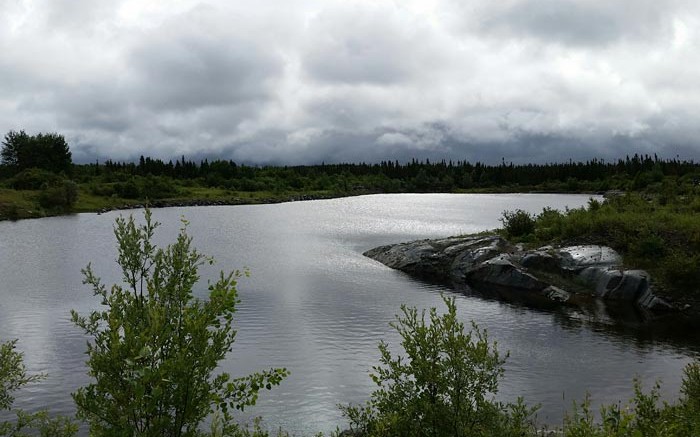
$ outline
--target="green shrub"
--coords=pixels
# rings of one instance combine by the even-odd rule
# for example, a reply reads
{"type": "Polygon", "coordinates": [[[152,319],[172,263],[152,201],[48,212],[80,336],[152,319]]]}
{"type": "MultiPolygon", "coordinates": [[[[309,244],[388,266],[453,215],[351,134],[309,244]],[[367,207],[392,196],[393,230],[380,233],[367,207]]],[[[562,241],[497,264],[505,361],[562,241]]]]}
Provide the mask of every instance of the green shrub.
{"type": "Polygon", "coordinates": [[[700,281],[700,254],[675,250],[661,261],[661,269],[662,279],[667,283],[675,287],[685,289],[689,289],[696,292],[700,281]]]}
{"type": "Polygon", "coordinates": [[[700,435],[700,363],[696,362],[686,366],[681,390],[683,396],[676,404],[660,403],[659,384],[655,384],[649,392],[644,392],[638,379],[634,381],[634,396],[627,405],[615,404],[602,406],[600,412],[600,420],[596,421],[590,406],[589,395],[579,404],[575,403],[572,412],[566,415],[562,432],[565,437],[692,437],[700,435]]]}
{"type": "Polygon", "coordinates": [[[114,185],[114,190],[116,194],[120,197],[127,199],[138,199],[141,197],[141,193],[139,185],[135,182],[134,177],[124,182],[119,182],[114,185]]]}
{"type": "Polygon", "coordinates": [[[114,184],[108,183],[101,183],[96,181],[89,184],[88,189],[91,194],[96,196],[100,196],[109,197],[115,194],[115,188],[114,184]]]}
{"type": "Polygon", "coordinates": [[[599,210],[601,206],[601,202],[593,198],[589,198],[588,203],[588,207],[587,209],[592,212],[599,210]]]}
{"type": "Polygon", "coordinates": [[[684,402],[690,406],[694,410],[700,412],[700,361],[687,365],[684,372],[685,376],[682,383],[681,392],[684,396],[684,402]]]}
{"type": "Polygon", "coordinates": [[[504,360],[499,354],[495,344],[490,344],[486,333],[472,323],[472,331],[465,331],[462,323],[457,320],[455,299],[444,299],[448,311],[440,316],[433,307],[426,322],[425,311],[419,314],[416,308],[401,307],[402,313],[392,325],[400,334],[406,357],[392,355],[386,343],[380,342],[381,364],[373,368],[372,380],[379,387],[371,394],[371,399],[365,406],[345,406],[341,408],[356,436],[490,436],[529,435],[535,429],[531,418],[535,410],[526,407],[521,399],[515,405],[505,405],[491,399],[498,389],[498,379],[502,376],[504,360]]]}
{"type": "Polygon", "coordinates": [[[152,176],[145,177],[135,176],[123,182],[119,182],[114,185],[114,192],[120,197],[127,199],[147,199],[152,200],[166,198],[175,196],[179,193],[177,187],[172,178],[152,176]]]}
{"type": "Polygon", "coordinates": [[[178,190],[172,179],[164,177],[148,176],[140,180],[141,185],[141,189],[140,189],[142,197],[149,199],[158,199],[172,197],[178,195],[178,190]]]}
{"type": "Polygon", "coordinates": [[[122,270],[123,283],[107,287],[94,274],[89,264],[84,271],[85,280],[105,308],[82,317],[73,310],[72,319],[92,340],[88,345],[88,370],[94,381],[73,394],[79,418],[87,421],[92,436],[197,436],[202,423],[209,414],[219,412],[218,427],[224,435],[234,435],[241,429],[233,420],[232,410],[255,404],[260,390],[278,385],[287,374],[286,369],[273,369],[234,379],[226,373],[214,374],[219,363],[231,349],[236,333],[233,327],[233,317],[238,301],[236,286],[240,272],[221,273],[217,281],[209,283],[209,299],[201,300],[194,297],[193,288],[199,279],[198,270],[203,263],[213,261],[191,248],[191,238],[186,234],[184,225],[174,244],[162,248],[155,247],[152,241],[157,224],[151,220],[150,210],[145,210],[145,224],[137,226],[133,218],[117,219],[115,229],[118,246],[118,263],[122,270]]]}
{"type": "Polygon", "coordinates": [[[640,235],[637,239],[632,241],[629,246],[629,251],[631,255],[651,260],[657,260],[664,256],[666,249],[666,244],[663,238],[655,234],[647,234],[640,235]]]}
{"type": "Polygon", "coordinates": [[[528,212],[519,209],[514,211],[504,211],[500,220],[502,222],[504,229],[508,236],[515,237],[519,237],[533,233],[535,229],[535,218],[528,212]]]}
{"type": "Polygon", "coordinates": [[[549,241],[560,238],[562,231],[562,225],[564,217],[560,211],[547,207],[536,217],[535,226],[535,235],[542,241],[549,241]]]}
{"type": "Polygon", "coordinates": [[[18,190],[37,190],[46,186],[55,186],[60,184],[62,177],[49,171],[36,168],[31,168],[22,171],[8,180],[7,184],[12,188],[18,190]]]}
{"type": "Polygon", "coordinates": [[[66,180],[57,186],[51,186],[43,188],[39,196],[39,203],[41,207],[48,209],[67,209],[74,205],[78,197],[78,188],[76,183],[72,181],[66,180]]]}

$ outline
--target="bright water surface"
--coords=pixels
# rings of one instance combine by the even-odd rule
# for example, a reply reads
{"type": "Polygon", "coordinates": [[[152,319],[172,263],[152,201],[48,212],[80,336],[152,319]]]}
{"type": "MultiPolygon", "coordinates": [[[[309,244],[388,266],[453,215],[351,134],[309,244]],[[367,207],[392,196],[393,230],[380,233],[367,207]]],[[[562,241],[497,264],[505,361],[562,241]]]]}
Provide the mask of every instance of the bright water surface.
{"type": "MultiPolygon", "coordinates": [[[[562,209],[585,205],[589,195],[508,194],[504,195],[405,194],[383,195],[268,205],[157,209],[152,215],[163,224],[156,237],[160,244],[171,242],[179,229],[181,215],[189,221],[196,248],[218,260],[216,266],[202,270],[202,278],[212,278],[219,269],[250,268],[251,277],[240,282],[241,305],[237,315],[238,337],[231,355],[220,367],[238,376],[262,368],[287,366],[292,375],[279,387],[262,394],[260,403],[249,414],[262,415],[270,427],[280,426],[299,435],[331,430],[344,423],[335,404],[364,401],[373,388],[367,372],[378,362],[377,344],[381,338],[396,346],[399,339],[388,325],[403,303],[424,308],[442,305],[440,294],[449,290],[420,282],[362,256],[362,252],[380,245],[418,239],[469,233],[496,228],[502,210],[519,208],[538,213],[545,206],[562,209]]],[[[18,338],[30,371],[48,373],[48,378],[19,394],[17,406],[29,409],[48,407],[59,413],[73,413],[71,392],[88,381],[84,365],[85,337],[69,321],[70,308],[85,314],[99,304],[81,280],[80,269],[92,261],[95,272],[108,284],[119,280],[112,226],[115,218],[126,211],[0,223],[0,339],[18,338]]],[[[498,397],[507,401],[523,395],[529,403],[541,403],[540,421],[551,424],[561,423],[563,411],[590,391],[594,402],[613,402],[631,397],[633,376],[639,376],[648,387],[659,378],[665,398],[677,396],[683,366],[691,360],[698,348],[694,341],[668,337],[661,339],[633,327],[615,327],[571,311],[537,311],[497,301],[457,295],[459,314],[464,321],[475,320],[510,355],[498,397]]]]}

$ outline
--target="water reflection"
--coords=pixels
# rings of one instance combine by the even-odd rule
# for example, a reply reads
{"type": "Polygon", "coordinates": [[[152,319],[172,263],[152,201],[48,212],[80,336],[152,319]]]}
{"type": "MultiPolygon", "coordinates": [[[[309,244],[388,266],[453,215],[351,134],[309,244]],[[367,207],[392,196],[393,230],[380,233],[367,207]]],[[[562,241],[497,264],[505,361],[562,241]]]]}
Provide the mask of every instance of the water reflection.
{"type": "MultiPolygon", "coordinates": [[[[520,208],[536,213],[545,206],[560,208],[584,205],[589,196],[533,195],[381,195],[273,205],[155,209],[154,218],[164,223],[156,239],[161,244],[170,242],[179,228],[182,214],[188,219],[196,248],[218,259],[217,265],[201,270],[202,278],[213,277],[219,269],[249,267],[253,275],[240,283],[241,304],[236,320],[239,333],[230,357],[220,367],[238,376],[265,367],[287,366],[292,374],[281,387],[263,395],[250,415],[263,415],[272,427],[281,426],[299,435],[331,430],[343,422],[335,404],[364,401],[373,388],[367,372],[378,362],[377,342],[382,338],[395,347],[400,339],[388,325],[403,302],[423,308],[442,305],[440,294],[453,292],[445,287],[419,282],[360,255],[375,246],[420,238],[444,237],[498,227],[501,210],[520,208]]],[[[613,323],[569,310],[516,306],[492,299],[457,294],[459,315],[464,321],[475,320],[510,356],[499,396],[506,401],[521,395],[531,402],[542,404],[541,419],[557,424],[572,399],[581,399],[588,389],[596,401],[613,402],[632,395],[631,379],[638,373],[647,384],[663,378],[664,397],[676,396],[683,366],[697,353],[697,337],[613,323]]],[[[98,304],[81,282],[80,270],[90,261],[105,283],[120,281],[111,226],[118,212],[6,223],[0,223],[0,338],[18,338],[30,370],[48,372],[50,379],[19,396],[17,405],[31,409],[47,406],[68,414],[74,409],[69,393],[87,381],[84,365],[85,338],[69,323],[70,308],[86,313],[98,304]]],[[[195,292],[203,295],[205,288],[202,283],[195,292]]]]}

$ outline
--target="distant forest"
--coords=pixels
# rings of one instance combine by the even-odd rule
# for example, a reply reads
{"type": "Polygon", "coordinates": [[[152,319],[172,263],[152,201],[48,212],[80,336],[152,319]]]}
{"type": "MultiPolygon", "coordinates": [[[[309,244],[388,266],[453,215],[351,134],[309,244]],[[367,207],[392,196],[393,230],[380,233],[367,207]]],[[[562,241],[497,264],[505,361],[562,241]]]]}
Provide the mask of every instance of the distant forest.
{"type": "MultiPolygon", "coordinates": [[[[490,190],[505,191],[519,191],[526,190],[566,192],[603,191],[614,189],[641,190],[664,182],[666,177],[670,177],[678,184],[697,184],[700,179],[700,165],[692,161],[676,159],[661,159],[656,156],[635,155],[611,162],[595,159],[584,162],[576,162],[517,165],[503,161],[499,166],[465,161],[412,161],[407,163],[384,161],[373,164],[327,164],[300,166],[247,166],[224,160],[194,162],[183,157],[173,163],[142,156],[138,162],[117,162],[109,160],[105,162],[74,166],[72,177],[79,182],[90,181],[133,185],[116,187],[122,197],[138,197],[135,178],[150,178],[151,184],[160,185],[168,178],[208,187],[240,191],[329,191],[344,192],[359,191],[382,192],[441,192],[490,190]]],[[[159,197],[169,193],[152,193],[159,197]]]]}
{"type": "Polygon", "coordinates": [[[183,156],[174,162],[142,156],[137,162],[121,162],[110,160],[85,164],[73,164],[71,152],[63,136],[55,133],[30,135],[23,131],[11,131],[5,136],[0,153],[0,218],[23,218],[86,211],[93,211],[134,206],[149,201],[155,205],[262,203],[374,193],[433,192],[602,192],[610,190],[638,191],[672,196],[695,193],[700,179],[700,165],[691,160],[665,159],[648,155],[636,155],[613,161],[594,159],[584,162],[574,162],[515,165],[504,160],[498,165],[464,161],[427,161],[326,164],[298,166],[255,166],[239,164],[230,160],[203,160],[196,162],[183,156]]]}

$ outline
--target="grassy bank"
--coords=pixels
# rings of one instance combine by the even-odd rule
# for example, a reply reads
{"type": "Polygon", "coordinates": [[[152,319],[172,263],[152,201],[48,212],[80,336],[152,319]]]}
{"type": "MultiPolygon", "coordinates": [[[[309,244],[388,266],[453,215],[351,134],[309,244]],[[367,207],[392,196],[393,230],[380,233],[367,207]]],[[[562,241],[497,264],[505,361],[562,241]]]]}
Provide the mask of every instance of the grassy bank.
{"type": "Polygon", "coordinates": [[[75,202],[69,205],[47,206],[41,203],[42,190],[16,190],[8,188],[0,188],[0,220],[17,220],[89,212],[100,212],[117,209],[127,209],[146,204],[153,206],[233,205],[278,203],[289,201],[321,199],[367,194],[367,191],[337,192],[326,190],[304,191],[241,191],[204,187],[187,187],[178,190],[176,194],[170,196],[150,198],[146,197],[129,198],[116,195],[102,195],[91,192],[88,184],[79,184],[79,193],[75,202]]]}
{"type": "Polygon", "coordinates": [[[635,192],[673,190],[672,185],[684,186],[700,180],[700,166],[692,161],[664,160],[656,157],[636,155],[612,162],[596,161],[516,165],[510,164],[488,165],[463,161],[418,162],[414,161],[403,163],[387,161],[371,164],[326,164],[303,166],[248,166],[222,160],[193,162],[184,157],[173,162],[143,157],[137,162],[112,162],[74,165],[70,163],[58,170],[52,166],[37,167],[35,162],[0,165],[0,219],[16,219],[118,208],[138,204],[151,203],[216,204],[267,203],[303,198],[321,198],[373,193],[515,193],[523,192],[584,193],[618,190],[635,192]]]}

